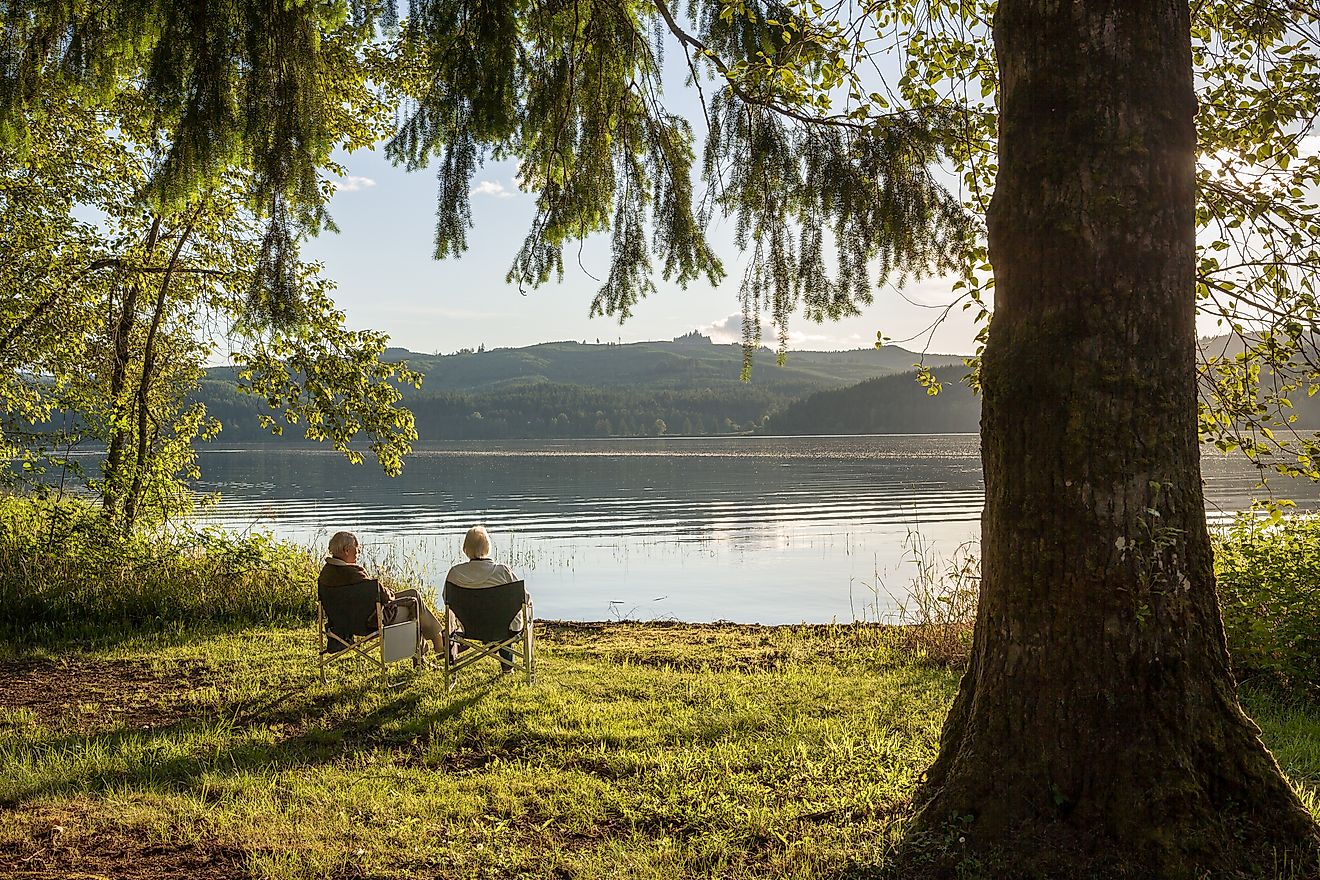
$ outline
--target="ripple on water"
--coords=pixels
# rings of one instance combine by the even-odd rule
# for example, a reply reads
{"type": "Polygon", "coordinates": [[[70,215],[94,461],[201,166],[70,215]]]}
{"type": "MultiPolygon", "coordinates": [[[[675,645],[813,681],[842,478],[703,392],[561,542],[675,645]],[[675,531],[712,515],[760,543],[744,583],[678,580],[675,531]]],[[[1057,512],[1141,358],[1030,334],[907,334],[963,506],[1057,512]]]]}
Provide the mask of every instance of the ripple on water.
{"type": "MultiPolygon", "coordinates": [[[[539,616],[599,620],[620,613],[609,601],[634,602],[649,616],[773,623],[880,617],[892,612],[913,572],[908,534],[916,529],[943,554],[977,535],[984,494],[976,435],[932,437],[682,438],[465,444],[453,448],[420,450],[408,459],[403,476],[393,480],[368,466],[352,467],[330,450],[263,446],[238,455],[202,452],[203,490],[223,494],[200,518],[233,530],[258,528],[317,545],[336,529],[351,528],[363,539],[368,557],[406,559],[432,584],[458,559],[462,531],[477,521],[493,530],[497,556],[515,564],[534,586],[539,616]]],[[[1208,513],[1213,522],[1225,520],[1259,494],[1256,473],[1233,460],[1207,455],[1204,461],[1208,513]]]]}

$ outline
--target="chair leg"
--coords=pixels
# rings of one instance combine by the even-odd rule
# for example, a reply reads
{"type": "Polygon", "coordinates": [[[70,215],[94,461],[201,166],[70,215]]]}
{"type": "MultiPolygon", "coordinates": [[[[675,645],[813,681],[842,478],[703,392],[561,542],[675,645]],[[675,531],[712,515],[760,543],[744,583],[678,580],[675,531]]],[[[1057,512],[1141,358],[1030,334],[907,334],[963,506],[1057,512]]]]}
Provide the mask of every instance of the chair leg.
{"type": "Polygon", "coordinates": [[[535,647],[534,624],[529,601],[523,608],[524,621],[523,638],[524,661],[526,666],[527,680],[529,685],[535,683],[536,676],[535,663],[535,647]]]}
{"type": "Polygon", "coordinates": [[[525,660],[527,671],[527,680],[529,685],[534,684],[536,679],[535,656],[535,641],[532,621],[529,619],[526,623],[524,634],[524,644],[525,660]]]}
{"type": "Polygon", "coordinates": [[[325,634],[325,624],[323,607],[318,599],[317,606],[317,629],[315,639],[320,679],[322,684],[326,684],[325,665],[325,651],[328,647],[328,638],[325,634]]]}

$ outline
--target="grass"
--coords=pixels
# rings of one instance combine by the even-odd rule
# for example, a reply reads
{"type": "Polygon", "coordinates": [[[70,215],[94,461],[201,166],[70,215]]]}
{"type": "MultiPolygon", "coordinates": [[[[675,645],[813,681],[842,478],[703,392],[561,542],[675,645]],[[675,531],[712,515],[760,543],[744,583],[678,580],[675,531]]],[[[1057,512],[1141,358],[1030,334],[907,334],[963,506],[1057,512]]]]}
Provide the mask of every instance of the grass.
{"type": "Polygon", "coordinates": [[[145,526],[127,537],[110,529],[99,508],[84,499],[57,499],[0,494],[0,607],[7,611],[0,621],[0,640],[25,642],[80,638],[101,639],[107,632],[203,625],[239,625],[253,621],[301,621],[311,617],[318,561],[308,551],[260,534],[233,536],[214,530],[195,530],[186,524],[145,526]]]}
{"type": "MultiPolygon", "coordinates": [[[[902,832],[911,791],[935,752],[939,729],[959,676],[943,666],[912,663],[881,626],[783,627],[619,623],[543,625],[539,682],[534,688],[479,667],[450,694],[439,674],[349,675],[317,679],[309,627],[130,637],[94,651],[0,657],[0,875],[8,877],[506,878],[853,877],[881,863],[902,832]]],[[[1320,814],[1320,730],[1316,710],[1249,693],[1246,700],[1282,766],[1320,814]]]]}

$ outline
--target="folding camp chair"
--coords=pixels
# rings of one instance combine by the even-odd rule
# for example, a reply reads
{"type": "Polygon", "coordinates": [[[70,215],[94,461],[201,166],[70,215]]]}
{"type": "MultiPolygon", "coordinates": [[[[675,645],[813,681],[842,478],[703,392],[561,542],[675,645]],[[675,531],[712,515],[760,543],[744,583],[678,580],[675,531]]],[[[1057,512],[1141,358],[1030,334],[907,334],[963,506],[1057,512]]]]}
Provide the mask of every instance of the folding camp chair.
{"type": "Polygon", "coordinates": [[[325,681],[325,667],[344,659],[362,660],[377,667],[383,675],[389,664],[412,658],[415,668],[422,665],[422,642],[420,630],[420,607],[417,599],[407,596],[396,601],[413,603],[412,619],[384,625],[384,609],[379,600],[379,583],[371,579],[354,584],[318,588],[318,663],[321,680],[325,681]]]}
{"type": "Polygon", "coordinates": [[[445,606],[444,661],[449,690],[457,685],[457,672],[485,657],[495,658],[501,663],[505,672],[520,670],[525,673],[529,684],[535,682],[535,651],[532,602],[522,580],[497,586],[478,588],[462,588],[446,581],[443,594],[445,606]],[[458,628],[450,633],[450,621],[456,621],[458,628]],[[521,622],[521,629],[515,630],[514,621],[521,622]]]}

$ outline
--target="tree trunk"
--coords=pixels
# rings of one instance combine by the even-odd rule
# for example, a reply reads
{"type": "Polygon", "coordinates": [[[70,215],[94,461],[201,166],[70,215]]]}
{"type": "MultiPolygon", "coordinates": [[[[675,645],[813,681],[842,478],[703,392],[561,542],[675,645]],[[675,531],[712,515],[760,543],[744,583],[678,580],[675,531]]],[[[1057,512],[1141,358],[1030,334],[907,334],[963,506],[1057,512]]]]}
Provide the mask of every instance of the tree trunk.
{"type": "MultiPolygon", "coordinates": [[[[132,330],[136,321],[137,300],[140,290],[141,276],[133,275],[125,291],[120,312],[115,322],[112,335],[113,357],[107,398],[110,404],[111,434],[103,467],[104,483],[102,493],[103,509],[108,520],[113,522],[117,519],[124,489],[124,452],[128,437],[129,404],[124,395],[130,358],[132,330]]],[[[152,224],[147,236],[144,251],[149,256],[154,250],[160,233],[161,217],[153,214],[152,224]]]]}
{"type": "Polygon", "coordinates": [[[1000,171],[988,222],[997,305],[983,361],[983,585],[972,658],[942,733],[941,751],[919,793],[915,832],[946,834],[954,852],[998,857],[1022,873],[1190,878],[1242,870],[1253,876],[1317,876],[1317,829],[1238,705],[1217,604],[1200,478],[1194,361],[1195,109],[1187,0],[1001,0],[993,28],[1001,75],[1000,171]]]}
{"type": "Polygon", "coordinates": [[[142,367],[136,394],[136,452],[132,482],[124,498],[123,530],[127,534],[131,533],[135,525],[142,498],[144,481],[148,468],[152,442],[149,433],[150,409],[150,393],[156,370],[156,344],[174,271],[205,203],[203,201],[181,231],[159,285],[151,321],[144,341],[142,367]]]}

